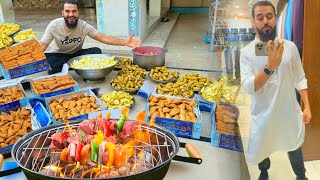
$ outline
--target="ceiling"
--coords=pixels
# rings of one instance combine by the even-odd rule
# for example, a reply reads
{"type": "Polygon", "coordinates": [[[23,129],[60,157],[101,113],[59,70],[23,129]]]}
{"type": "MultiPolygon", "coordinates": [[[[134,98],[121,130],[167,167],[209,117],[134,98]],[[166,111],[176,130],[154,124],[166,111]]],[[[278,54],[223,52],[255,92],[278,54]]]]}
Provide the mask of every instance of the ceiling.
{"type": "MultiPolygon", "coordinates": [[[[251,18],[250,13],[249,1],[250,2],[251,2],[251,5],[260,0],[252,0],[252,3],[250,0],[220,0],[220,2],[221,2],[225,1],[227,5],[223,8],[226,8],[227,9],[226,14],[228,18],[236,18],[247,19],[251,18]]],[[[276,6],[276,4],[274,4],[278,2],[278,0],[268,0],[271,2],[276,6]]]]}

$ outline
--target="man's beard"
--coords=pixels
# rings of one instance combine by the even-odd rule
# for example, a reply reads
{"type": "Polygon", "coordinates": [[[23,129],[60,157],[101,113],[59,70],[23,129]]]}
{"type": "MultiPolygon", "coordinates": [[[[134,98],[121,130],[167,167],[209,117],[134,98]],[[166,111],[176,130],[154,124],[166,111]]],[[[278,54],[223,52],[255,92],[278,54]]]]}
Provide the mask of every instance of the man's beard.
{"type": "Polygon", "coordinates": [[[275,39],[276,35],[276,27],[272,28],[273,27],[269,26],[271,29],[272,30],[268,33],[264,33],[263,30],[263,28],[267,27],[266,26],[261,29],[257,29],[258,34],[261,41],[266,42],[270,41],[269,40],[273,41],[275,39]]]}
{"type": "Polygon", "coordinates": [[[78,19],[76,19],[74,23],[69,23],[68,19],[65,17],[64,18],[65,22],[67,27],[71,29],[73,29],[77,27],[78,19]]]}

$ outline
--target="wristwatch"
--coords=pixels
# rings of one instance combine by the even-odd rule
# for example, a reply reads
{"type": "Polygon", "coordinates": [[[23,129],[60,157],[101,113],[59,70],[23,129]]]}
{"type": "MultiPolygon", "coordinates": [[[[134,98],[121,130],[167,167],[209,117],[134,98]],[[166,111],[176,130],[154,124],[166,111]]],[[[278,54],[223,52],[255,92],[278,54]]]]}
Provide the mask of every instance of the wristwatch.
{"type": "Polygon", "coordinates": [[[271,75],[275,72],[273,71],[271,71],[267,66],[267,64],[264,69],[264,71],[267,75],[271,75]]]}

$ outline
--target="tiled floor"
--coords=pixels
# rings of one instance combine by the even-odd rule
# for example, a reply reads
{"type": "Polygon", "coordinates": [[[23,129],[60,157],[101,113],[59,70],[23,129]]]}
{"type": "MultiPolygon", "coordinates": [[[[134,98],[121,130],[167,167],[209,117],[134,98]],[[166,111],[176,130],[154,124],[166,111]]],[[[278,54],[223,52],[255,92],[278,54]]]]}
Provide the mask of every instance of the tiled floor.
{"type": "MultiPolygon", "coordinates": [[[[205,44],[203,36],[207,25],[207,19],[206,15],[188,14],[181,14],[166,47],[168,50],[166,57],[166,65],[170,67],[188,68],[204,70],[213,70],[216,72],[209,72],[205,71],[200,73],[207,76],[211,79],[215,79],[223,74],[222,69],[223,71],[224,62],[219,59],[224,57],[219,54],[220,53],[209,52],[209,44],[205,44]]],[[[37,33],[37,39],[40,39],[48,23],[53,19],[60,16],[60,12],[56,10],[52,11],[31,11],[20,11],[16,12],[16,21],[21,24],[24,29],[31,28],[37,33]]],[[[290,180],[295,178],[294,174],[291,169],[286,153],[276,153],[271,156],[272,165],[269,174],[271,180],[290,180]]],[[[250,124],[250,97],[241,92],[240,93],[237,100],[237,105],[240,110],[240,114],[239,123],[245,147],[247,147],[247,142],[250,124]]],[[[310,180],[316,180],[320,179],[320,161],[311,161],[305,163],[307,171],[307,175],[310,180]]],[[[81,10],[81,17],[96,27],[94,10],[93,9],[81,10]]],[[[257,166],[249,166],[249,170],[251,179],[257,179],[259,172],[257,166]]],[[[225,180],[233,180],[232,176],[224,177],[220,176],[218,179],[225,180]]],[[[179,171],[181,166],[173,165],[173,169],[179,171]]],[[[219,161],[219,157],[213,158],[212,161],[219,161]]],[[[226,169],[221,169],[221,171],[230,171],[227,167],[226,169]]],[[[223,166],[233,166],[230,164],[226,164],[223,166]]],[[[206,155],[210,160],[210,155],[206,154],[206,155]]],[[[220,151],[218,148],[214,151],[220,151]]],[[[195,169],[202,168],[200,167],[196,167],[195,169]]],[[[223,163],[222,161],[216,164],[223,163]]]]}

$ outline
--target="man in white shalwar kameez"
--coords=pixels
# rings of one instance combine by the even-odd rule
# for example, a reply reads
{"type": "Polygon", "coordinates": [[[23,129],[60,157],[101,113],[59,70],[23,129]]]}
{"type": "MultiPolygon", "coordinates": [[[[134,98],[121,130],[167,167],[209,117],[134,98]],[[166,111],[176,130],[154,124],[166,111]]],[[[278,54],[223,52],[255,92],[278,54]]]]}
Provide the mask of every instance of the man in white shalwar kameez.
{"type": "Polygon", "coordinates": [[[256,39],[242,49],[240,60],[241,75],[244,91],[248,93],[252,96],[251,113],[251,125],[248,149],[246,158],[249,164],[258,164],[261,173],[259,179],[268,179],[268,170],[270,167],[270,161],[269,156],[276,151],[283,151],[288,153],[291,165],[298,180],[306,180],[304,163],[301,148],[304,141],[305,129],[305,124],[310,122],[311,116],[307,92],[307,82],[298,50],[294,43],[290,41],[275,39],[276,29],[276,15],[274,6],[269,1],[258,1],[252,8],[253,24],[257,33],[256,39]],[[255,51],[255,44],[259,42],[269,42],[266,49],[268,56],[256,56],[255,51]],[[305,108],[302,112],[296,97],[295,88],[299,91],[305,108]]]}

